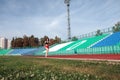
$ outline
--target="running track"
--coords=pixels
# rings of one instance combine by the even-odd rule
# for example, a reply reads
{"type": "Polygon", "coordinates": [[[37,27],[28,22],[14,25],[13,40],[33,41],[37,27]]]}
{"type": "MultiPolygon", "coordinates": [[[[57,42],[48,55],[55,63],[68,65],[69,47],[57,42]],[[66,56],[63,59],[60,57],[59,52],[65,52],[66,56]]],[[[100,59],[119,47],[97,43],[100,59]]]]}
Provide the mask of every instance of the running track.
{"type": "MultiPolygon", "coordinates": [[[[74,55],[59,55],[49,56],[46,58],[52,58],[65,59],[72,59],[85,60],[111,60],[120,61],[120,54],[76,54],[74,55]]],[[[33,56],[39,58],[44,58],[44,56],[33,56]]]]}

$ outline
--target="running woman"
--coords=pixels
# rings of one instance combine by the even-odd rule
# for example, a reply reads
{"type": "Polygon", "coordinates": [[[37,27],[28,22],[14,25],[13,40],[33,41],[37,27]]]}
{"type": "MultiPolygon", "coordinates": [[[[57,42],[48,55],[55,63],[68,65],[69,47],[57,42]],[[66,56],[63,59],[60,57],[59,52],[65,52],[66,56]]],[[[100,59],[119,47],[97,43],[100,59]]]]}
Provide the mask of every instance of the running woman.
{"type": "Polygon", "coordinates": [[[46,57],[48,56],[49,48],[49,40],[48,38],[45,42],[45,46],[44,46],[46,50],[45,58],[46,57]]]}

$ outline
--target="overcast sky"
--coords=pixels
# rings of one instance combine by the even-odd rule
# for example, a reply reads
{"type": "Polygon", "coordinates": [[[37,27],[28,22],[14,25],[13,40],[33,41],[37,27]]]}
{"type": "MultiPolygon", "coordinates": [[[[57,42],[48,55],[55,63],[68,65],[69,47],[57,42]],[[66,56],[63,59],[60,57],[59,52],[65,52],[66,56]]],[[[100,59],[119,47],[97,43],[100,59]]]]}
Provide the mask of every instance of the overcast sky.
{"type": "MultiPolygon", "coordinates": [[[[36,37],[40,38],[46,35],[51,38],[55,38],[53,37],[57,36],[61,37],[63,40],[67,39],[67,18],[66,5],[64,4],[64,0],[0,0],[0,37],[5,37],[10,39],[13,37],[23,37],[23,35],[27,35],[28,36],[33,35],[36,37]]],[[[88,33],[94,31],[95,31],[98,29],[102,29],[114,26],[114,24],[120,21],[120,0],[71,0],[70,9],[71,35],[74,36],[78,36],[82,34],[88,33]]]]}

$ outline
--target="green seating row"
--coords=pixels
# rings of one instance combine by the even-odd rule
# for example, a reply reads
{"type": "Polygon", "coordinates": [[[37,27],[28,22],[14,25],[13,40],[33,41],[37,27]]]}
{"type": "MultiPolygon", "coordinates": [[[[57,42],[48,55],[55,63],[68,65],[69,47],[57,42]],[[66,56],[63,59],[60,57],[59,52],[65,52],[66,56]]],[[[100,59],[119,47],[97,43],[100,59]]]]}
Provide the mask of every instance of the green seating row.
{"type": "Polygon", "coordinates": [[[114,46],[107,46],[103,47],[89,48],[77,49],[77,54],[119,54],[120,52],[120,46],[116,45],[114,46]]]}
{"type": "Polygon", "coordinates": [[[0,55],[5,55],[10,51],[12,50],[10,49],[0,49],[0,55]]]}

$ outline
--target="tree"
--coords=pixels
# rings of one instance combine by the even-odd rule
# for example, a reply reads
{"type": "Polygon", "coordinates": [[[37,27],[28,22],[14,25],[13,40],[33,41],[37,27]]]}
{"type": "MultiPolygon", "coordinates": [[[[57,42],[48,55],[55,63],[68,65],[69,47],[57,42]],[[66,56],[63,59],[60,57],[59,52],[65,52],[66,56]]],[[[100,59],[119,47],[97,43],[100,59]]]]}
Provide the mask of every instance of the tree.
{"type": "Polygon", "coordinates": [[[23,47],[28,47],[29,45],[29,36],[28,38],[25,34],[23,37],[23,47]]]}
{"type": "Polygon", "coordinates": [[[72,41],[74,41],[78,40],[78,39],[75,35],[73,38],[72,36],[72,41]]]}
{"type": "Polygon", "coordinates": [[[38,38],[34,38],[34,47],[38,47],[39,45],[39,39],[38,38]]]}
{"type": "Polygon", "coordinates": [[[23,47],[23,39],[21,38],[16,38],[16,47],[19,48],[23,47]]]}
{"type": "Polygon", "coordinates": [[[50,39],[50,45],[51,45],[55,44],[55,40],[54,39],[50,39]]]}
{"type": "Polygon", "coordinates": [[[30,47],[38,47],[39,45],[39,39],[34,37],[32,34],[31,37],[29,39],[29,43],[30,47]]]}
{"type": "Polygon", "coordinates": [[[14,48],[15,48],[15,43],[14,36],[11,42],[11,47],[14,48]]]}
{"type": "Polygon", "coordinates": [[[29,39],[29,46],[32,47],[33,47],[34,43],[34,36],[32,34],[31,37],[29,39]]]}
{"type": "Polygon", "coordinates": [[[102,35],[102,32],[99,30],[96,31],[96,36],[102,35]]]}
{"type": "Polygon", "coordinates": [[[117,26],[119,26],[120,28],[120,22],[118,22],[114,25],[117,26]]]}
{"type": "Polygon", "coordinates": [[[40,43],[39,41],[40,45],[40,46],[44,46],[44,38],[40,38],[40,43]]]}
{"type": "Polygon", "coordinates": [[[116,32],[120,31],[120,22],[116,23],[118,24],[114,24],[116,25],[112,27],[112,31],[115,32],[116,32]]]}
{"type": "Polygon", "coordinates": [[[55,43],[61,43],[61,38],[57,37],[56,35],[55,37],[55,43]]]}

